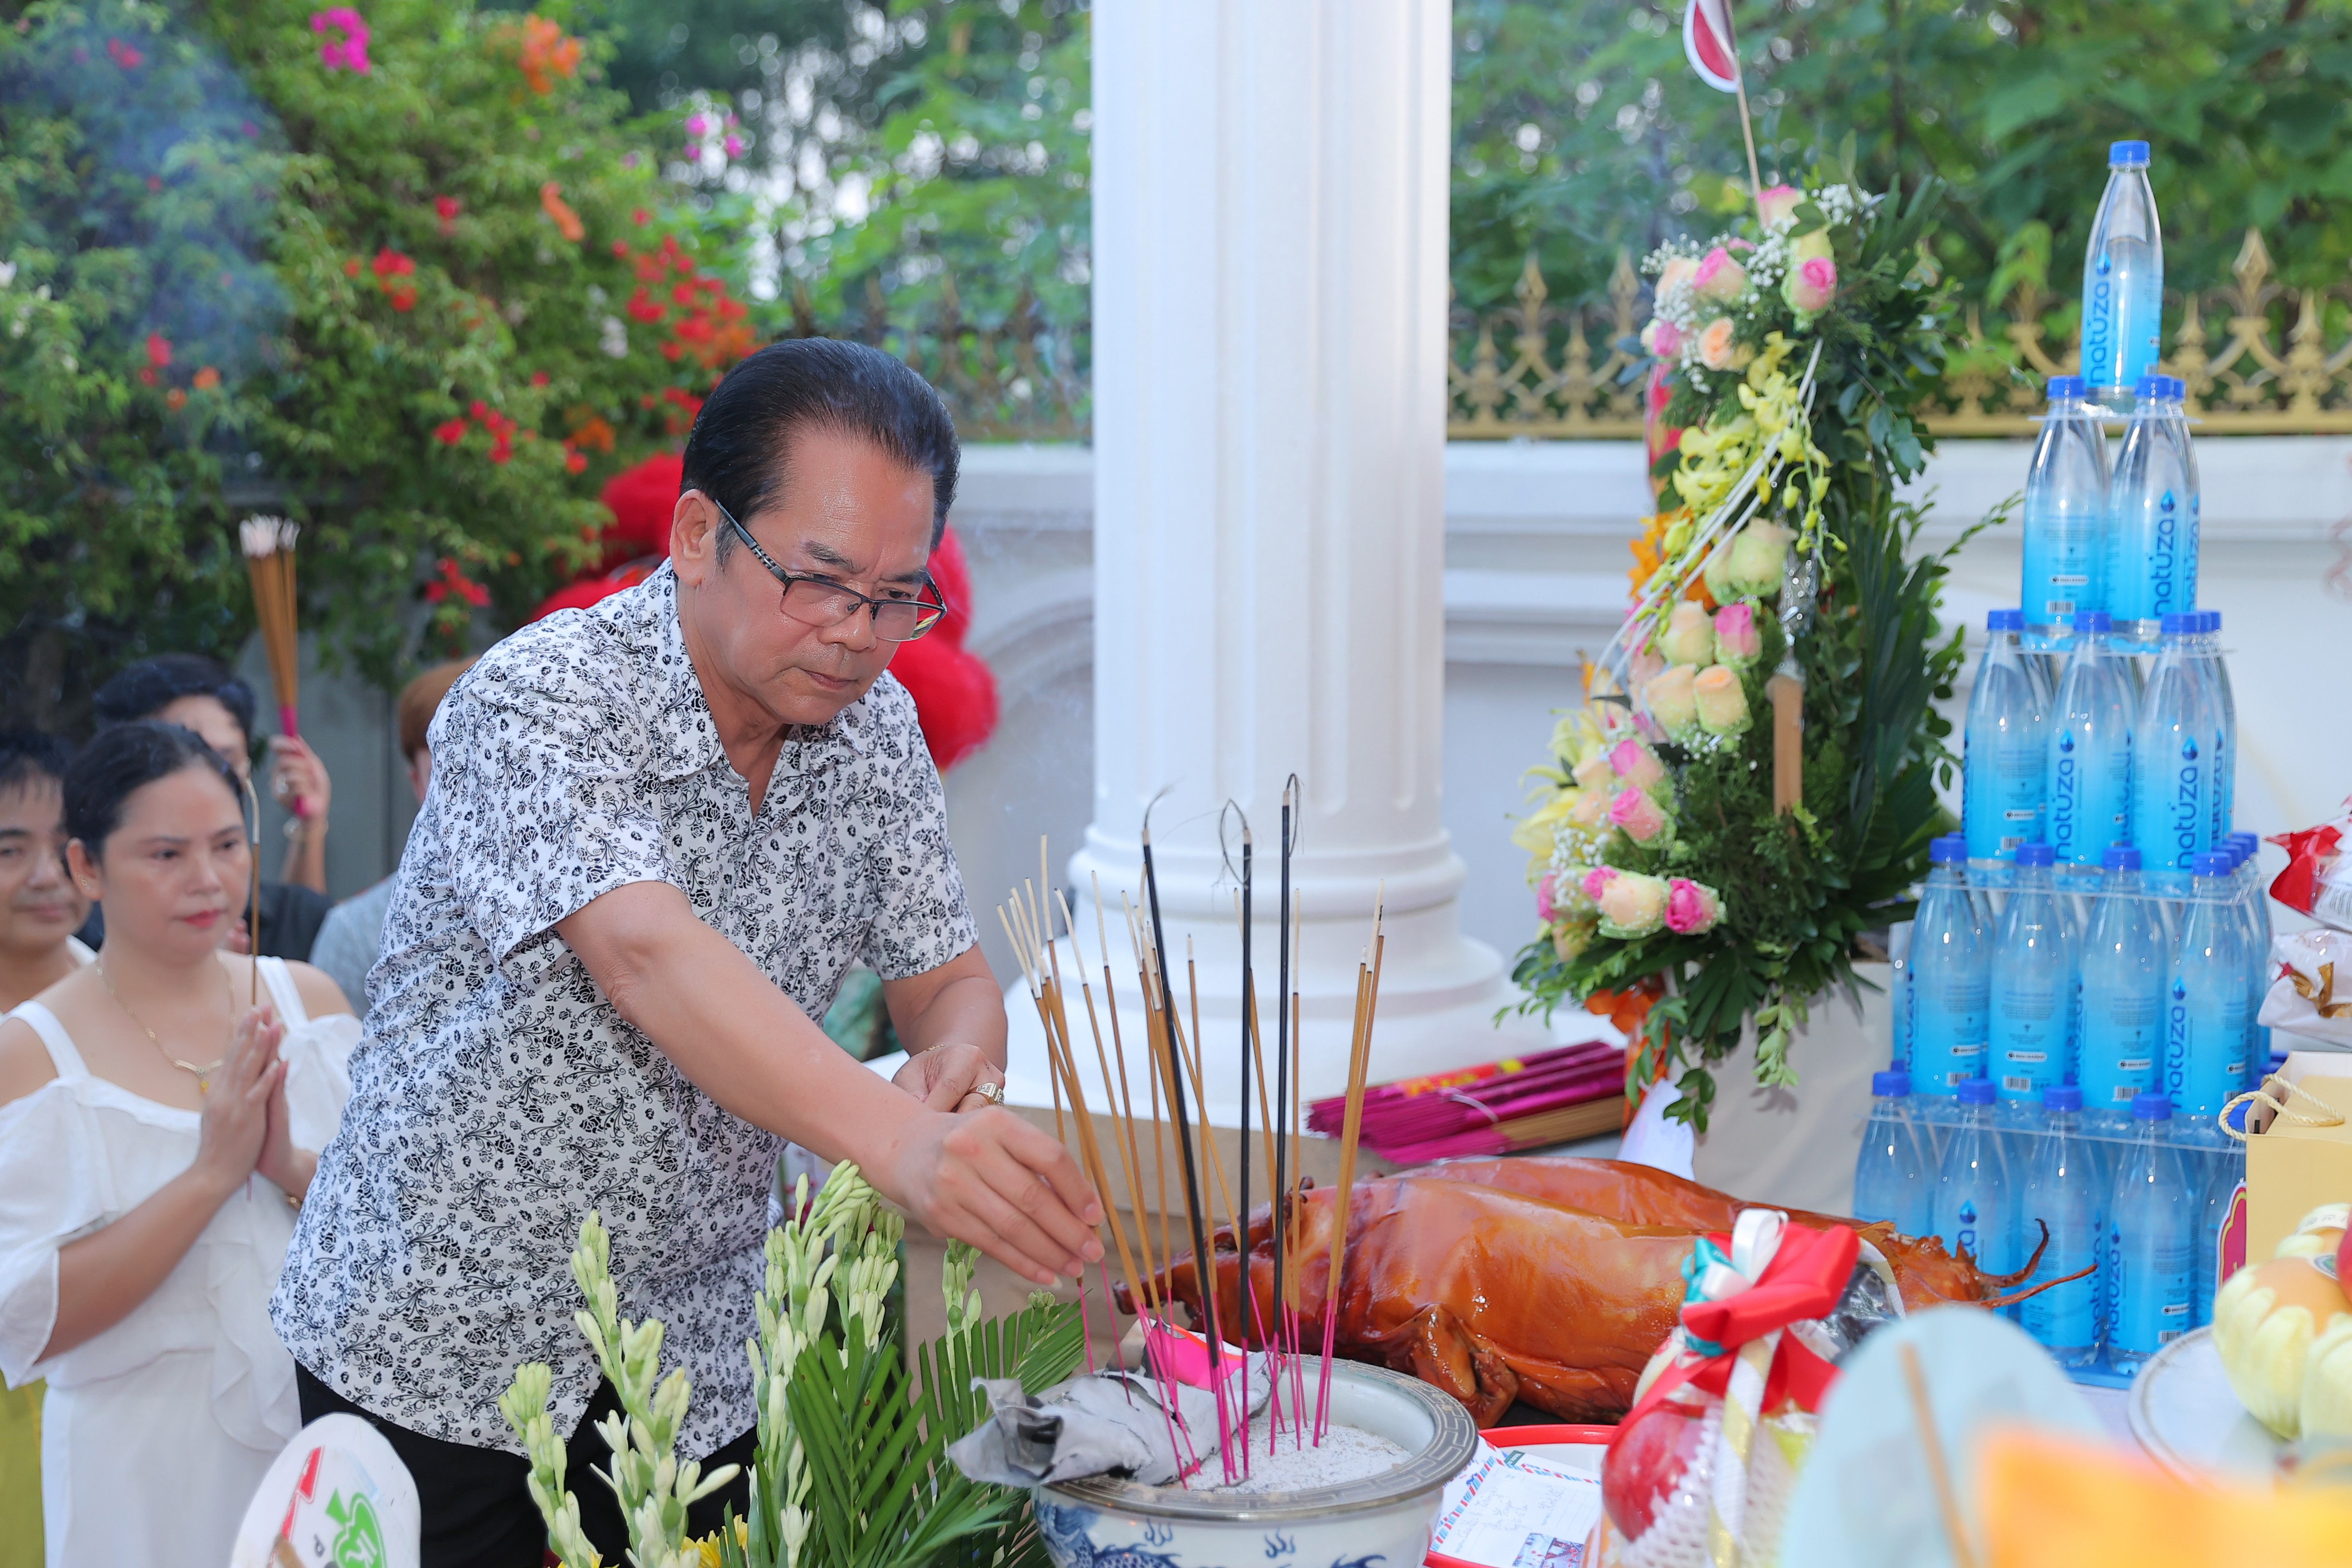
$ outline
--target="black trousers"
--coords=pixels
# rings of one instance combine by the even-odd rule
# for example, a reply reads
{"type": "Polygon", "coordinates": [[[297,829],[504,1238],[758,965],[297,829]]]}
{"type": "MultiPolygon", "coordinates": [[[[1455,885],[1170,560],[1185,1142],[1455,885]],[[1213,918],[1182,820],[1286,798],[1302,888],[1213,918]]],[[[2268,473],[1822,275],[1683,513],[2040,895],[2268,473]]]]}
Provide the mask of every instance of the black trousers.
{"type": "MultiPolygon", "coordinates": [[[[437,1439],[395,1426],[338,1394],[297,1363],[301,1419],[306,1424],[332,1412],[358,1415],[377,1428],[405,1464],[418,1489],[422,1521],[420,1568],[541,1568],[547,1549],[546,1526],[528,1493],[529,1463],[521,1456],[437,1439]]],[[[603,1479],[589,1468],[609,1468],[611,1456],[594,1424],[619,1407],[612,1385],[600,1381],[598,1391],[567,1444],[567,1484],[579,1503],[583,1531],[606,1564],[625,1563],[626,1529],[615,1497],[603,1479]]],[[[748,1469],[755,1450],[756,1432],[746,1432],[702,1461],[705,1472],[729,1463],[745,1466],[747,1472],[688,1509],[689,1533],[698,1537],[719,1530],[728,1503],[740,1518],[748,1506],[748,1469]]]]}

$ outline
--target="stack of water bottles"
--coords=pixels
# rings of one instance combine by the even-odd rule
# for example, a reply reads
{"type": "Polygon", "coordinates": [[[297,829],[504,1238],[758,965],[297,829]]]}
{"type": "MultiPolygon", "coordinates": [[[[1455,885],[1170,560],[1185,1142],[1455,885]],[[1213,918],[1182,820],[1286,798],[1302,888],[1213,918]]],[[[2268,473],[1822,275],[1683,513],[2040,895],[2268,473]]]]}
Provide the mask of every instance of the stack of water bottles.
{"type": "Polygon", "coordinates": [[[2026,482],[2022,607],[1992,612],[1965,721],[1961,833],[1938,839],[1896,978],[1895,1068],[1880,1076],[1856,1178],[1855,1213],[1967,1249],[1987,1274],[2021,1273],[2025,1287],[2077,1276],[2011,1309],[2063,1364],[2087,1375],[2130,1374],[2171,1340],[2209,1320],[2222,1225],[2242,1181],[2243,1155],[2216,1118],[2270,1066],[2268,1033],[2256,1026],[2271,935],[2251,834],[2232,830],[2236,714],[2215,612],[2196,608],[2199,481],[2179,381],[2153,373],[2162,251],[2143,142],[2117,142],[2085,267],[2084,375],[2055,377],[2026,482]],[[2128,413],[2122,446],[2110,464],[2105,421],[2128,413]]]}

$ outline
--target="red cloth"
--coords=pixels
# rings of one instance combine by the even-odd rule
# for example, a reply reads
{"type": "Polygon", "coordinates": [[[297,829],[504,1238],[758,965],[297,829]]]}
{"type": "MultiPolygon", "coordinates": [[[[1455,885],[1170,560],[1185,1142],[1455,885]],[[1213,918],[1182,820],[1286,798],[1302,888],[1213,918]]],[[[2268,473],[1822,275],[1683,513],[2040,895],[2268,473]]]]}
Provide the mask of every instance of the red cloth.
{"type": "Polygon", "coordinates": [[[598,534],[606,548],[600,568],[608,569],[645,555],[667,558],[673,515],[682,486],[682,456],[675,453],[660,453],[613,476],[600,494],[613,519],[598,534]]]}
{"type": "Polygon", "coordinates": [[[889,668],[915,699],[919,723],[937,767],[942,773],[985,745],[1000,720],[1000,702],[992,671],[962,645],[970,624],[970,573],[958,537],[949,529],[930,558],[929,570],[949,612],[927,636],[899,647],[889,668]]]}

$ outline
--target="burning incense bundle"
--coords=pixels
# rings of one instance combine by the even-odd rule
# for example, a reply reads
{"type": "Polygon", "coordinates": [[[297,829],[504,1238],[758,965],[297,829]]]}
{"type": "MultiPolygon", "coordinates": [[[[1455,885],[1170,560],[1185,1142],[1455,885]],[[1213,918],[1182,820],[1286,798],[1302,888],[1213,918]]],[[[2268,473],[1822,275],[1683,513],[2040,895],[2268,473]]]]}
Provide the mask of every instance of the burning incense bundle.
{"type": "Polygon", "coordinates": [[[278,710],[280,732],[289,737],[297,734],[299,616],[297,606],[295,547],[299,525],[280,517],[255,516],[240,524],[241,545],[246,557],[257,622],[263,639],[278,710]]]}

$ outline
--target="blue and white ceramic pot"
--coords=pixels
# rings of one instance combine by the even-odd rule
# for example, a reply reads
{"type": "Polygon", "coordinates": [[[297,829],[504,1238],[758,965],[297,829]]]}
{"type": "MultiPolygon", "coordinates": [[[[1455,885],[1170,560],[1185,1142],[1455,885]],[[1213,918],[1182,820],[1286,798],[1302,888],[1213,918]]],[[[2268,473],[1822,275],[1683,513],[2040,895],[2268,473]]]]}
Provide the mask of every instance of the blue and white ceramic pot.
{"type": "Polygon", "coordinates": [[[1334,1363],[1330,1418],[1397,1443],[1407,1456],[1394,1469],[1360,1480],[1306,1490],[1234,1494],[1150,1486],[1103,1478],[1034,1489],[1033,1513],[1056,1568],[1420,1568],[1446,1482],[1471,1461],[1478,1440],[1474,1424],[1461,1405],[1425,1384],[1387,1370],[1349,1363],[1334,1363]]]}

